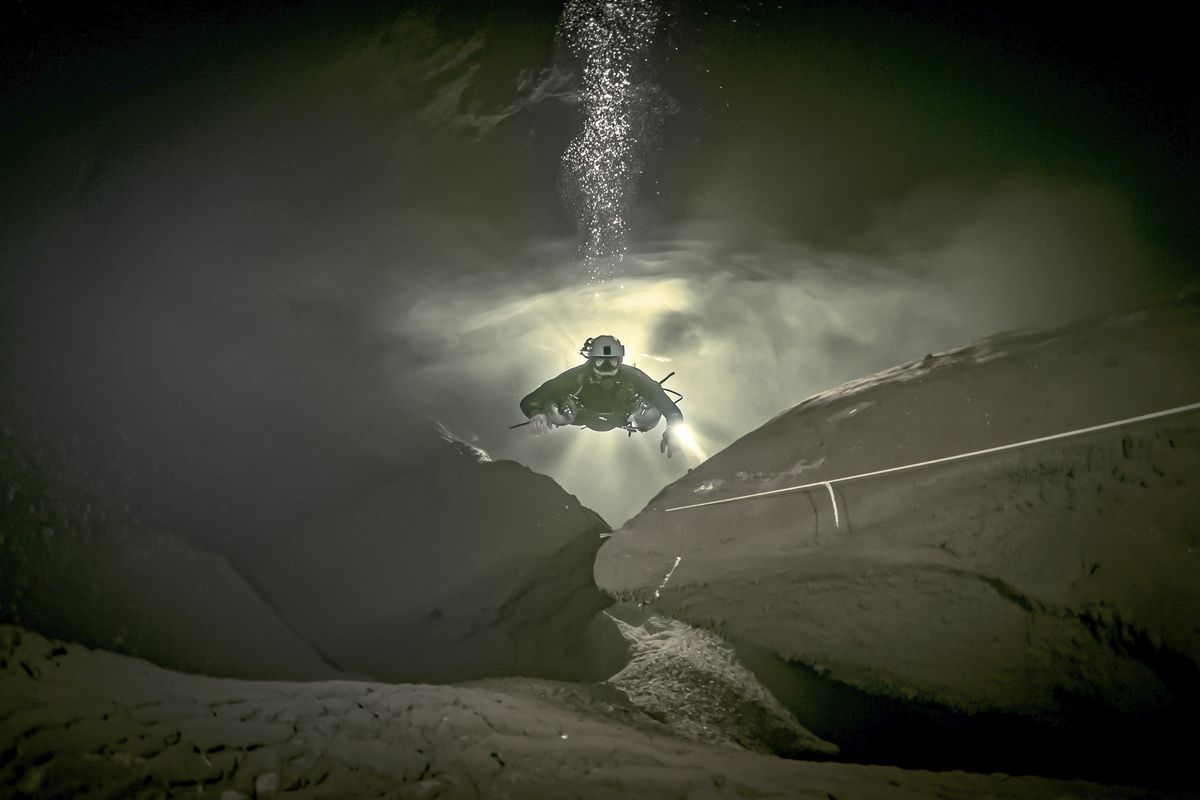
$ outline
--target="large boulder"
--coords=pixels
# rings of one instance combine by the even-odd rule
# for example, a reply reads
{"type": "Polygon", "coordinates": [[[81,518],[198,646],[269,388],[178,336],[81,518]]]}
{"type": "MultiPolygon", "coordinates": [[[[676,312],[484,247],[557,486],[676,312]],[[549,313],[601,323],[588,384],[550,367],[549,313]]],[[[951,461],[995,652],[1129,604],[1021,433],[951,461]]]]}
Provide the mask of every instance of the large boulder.
{"type": "Polygon", "coordinates": [[[601,680],[622,667],[629,648],[601,611],[612,601],[594,586],[591,567],[607,525],[549,478],[512,462],[493,462],[479,450],[429,428],[414,457],[366,483],[361,493],[329,504],[336,509],[285,532],[266,528],[224,552],[144,527],[92,505],[80,492],[49,479],[11,434],[0,440],[0,620],[152,660],[166,667],[212,675],[283,679],[316,679],[346,676],[438,682],[510,675],[601,680]]]}
{"type": "Polygon", "coordinates": [[[617,597],[652,603],[660,611],[817,669],[834,680],[878,695],[916,700],[960,711],[1014,714],[1077,730],[1099,720],[1131,723],[1125,735],[1200,712],[1196,687],[1200,672],[1200,528],[1200,409],[922,468],[826,485],[821,482],[1029,440],[1200,402],[1200,303],[1193,297],[1121,316],[1060,329],[997,336],[953,352],[930,356],[810,398],[754,431],[665,489],[601,548],[594,571],[599,585],[617,597]],[[688,509],[681,507],[808,484],[814,488],[688,509]]]}
{"type": "Polygon", "coordinates": [[[620,668],[628,651],[622,638],[599,613],[612,601],[593,584],[592,564],[608,525],[549,478],[511,461],[493,461],[477,449],[446,436],[416,464],[369,494],[294,531],[286,547],[242,566],[291,625],[339,666],[384,680],[441,682],[511,675],[600,680],[620,668]]]}

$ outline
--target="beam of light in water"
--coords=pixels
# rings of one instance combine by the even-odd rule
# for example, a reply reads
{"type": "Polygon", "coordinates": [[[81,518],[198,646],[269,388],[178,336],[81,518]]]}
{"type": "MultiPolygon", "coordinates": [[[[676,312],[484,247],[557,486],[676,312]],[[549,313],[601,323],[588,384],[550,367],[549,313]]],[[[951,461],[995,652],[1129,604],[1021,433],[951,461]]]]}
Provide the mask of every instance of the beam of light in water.
{"type": "Polygon", "coordinates": [[[564,186],[576,211],[584,238],[582,252],[591,285],[614,277],[627,249],[628,219],[636,183],[641,171],[640,139],[647,123],[645,93],[634,79],[635,65],[652,41],[658,25],[660,10],[655,0],[568,0],[560,20],[560,33],[572,53],[584,63],[581,97],[584,115],[583,131],[569,144],[563,155],[564,186]]]}
{"type": "MultiPolygon", "coordinates": [[[[696,282],[675,277],[631,276],[587,290],[563,276],[569,259],[546,265],[551,280],[487,282],[470,291],[457,284],[421,293],[419,301],[390,315],[390,327],[400,339],[419,342],[422,356],[414,359],[408,349],[390,368],[397,394],[410,400],[412,387],[422,385],[424,397],[438,398],[428,413],[446,421],[458,438],[485,449],[497,460],[514,460],[547,474],[616,527],[641,510],[659,488],[677,479],[742,433],[748,419],[743,408],[744,395],[729,385],[730,375],[741,376],[745,370],[728,345],[715,348],[705,338],[663,342],[660,327],[666,318],[694,313],[704,302],[696,282]],[[669,459],[659,450],[665,422],[646,433],[629,436],[622,430],[599,432],[573,427],[558,428],[543,436],[532,435],[527,427],[510,430],[507,426],[525,421],[516,403],[547,379],[582,362],[578,351],[586,338],[604,333],[616,335],[626,347],[627,361],[658,381],[675,372],[665,385],[686,395],[679,405],[698,442],[697,450],[681,448],[669,459]],[[488,399],[478,415],[456,398],[470,396],[488,399]],[[593,294],[599,294],[601,314],[592,319],[593,294]]],[[[756,353],[769,349],[754,342],[747,345],[756,353]]]]}
{"type": "Polygon", "coordinates": [[[708,456],[701,446],[695,433],[687,423],[680,423],[672,427],[672,435],[677,443],[681,446],[684,452],[692,461],[699,462],[706,460],[708,456]]]}

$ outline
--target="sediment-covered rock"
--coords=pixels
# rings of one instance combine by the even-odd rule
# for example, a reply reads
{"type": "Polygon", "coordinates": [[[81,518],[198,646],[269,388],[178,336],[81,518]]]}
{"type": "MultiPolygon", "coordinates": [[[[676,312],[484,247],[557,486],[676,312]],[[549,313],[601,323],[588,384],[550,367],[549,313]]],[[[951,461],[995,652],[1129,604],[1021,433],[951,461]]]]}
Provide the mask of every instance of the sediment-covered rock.
{"type": "Polygon", "coordinates": [[[339,666],[383,680],[442,682],[510,675],[602,679],[622,665],[626,649],[617,632],[597,616],[612,601],[595,587],[591,565],[608,525],[550,479],[513,462],[495,461],[459,441],[446,441],[427,458],[370,495],[348,502],[344,509],[296,530],[285,548],[243,567],[290,624],[339,666]]]}
{"type": "Polygon", "coordinates": [[[900,798],[1169,798],[1177,795],[1081,782],[955,772],[935,773],[848,764],[810,763],[773,758],[732,747],[701,744],[658,732],[580,685],[527,681],[510,689],[333,681],[300,684],[217,679],[170,672],[139,660],[52,641],[11,626],[0,626],[0,783],[29,798],[292,797],[353,799],[370,797],[471,799],[716,798],[877,797],[900,798]]]}
{"type": "Polygon", "coordinates": [[[997,336],[957,351],[928,357],[812,397],[749,434],[666,489],[604,545],[596,561],[597,584],[616,596],[654,603],[655,609],[816,668],[832,679],[887,697],[917,700],[970,713],[995,712],[1067,725],[1066,734],[1087,726],[1134,738],[1200,712],[1200,580],[1200,410],[976,457],[826,486],[820,482],[1029,440],[1200,402],[1200,301],[1191,297],[1129,314],[1060,329],[997,336]],[[670,509],[806,484],[814,488],[684,510],[670,509]]]}
{"type": "Polygon", "coordinates": [[[0,620],[153,660],[164,666],[220,676],[283,679],[351,677],[438,682],[511,675],[600,680],[621,667],[628,648],[601,611],[612,601],[594,586],[591,566],[607,525],[550,479],[512,462],[493,462],[478,450],[429,429],[420,455],[338,503],[335,510],[286,532],[262,529],[223,553],[113,516],[45,476],[11,435],[0,440],[0,620]]]}
{"type": "MultiPolygon", "coordinates": [[[[788,710],[739,662],[731,646],[715,634],[657,614],[638,614],[639,619],[628,622],[614,615],[612,619],[631,646],[630,662],[604,683],[620,690],[635,707],[666,724],[675,732],[698,741],[736,745],[751,750],[790,757],[808,757],[837,754],[837,746],[820,738],[800,725],[788,710]]],[[[626,616],[634,609],[622,609],[626,616]]]]}

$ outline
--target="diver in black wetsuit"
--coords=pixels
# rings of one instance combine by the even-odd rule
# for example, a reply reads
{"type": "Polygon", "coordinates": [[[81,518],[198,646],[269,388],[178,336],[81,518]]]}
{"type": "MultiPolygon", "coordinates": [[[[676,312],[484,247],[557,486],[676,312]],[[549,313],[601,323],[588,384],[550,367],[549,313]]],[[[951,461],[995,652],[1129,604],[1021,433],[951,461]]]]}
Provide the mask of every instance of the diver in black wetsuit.
{"type": "Polygon", "coordinates": [[[637,368],[623,363],[624,347],[614,336],[603,335],[587,340],[581,352],[588,360],[548,381],[520,401],[521,410],[529,419],[529,427],[534,434],[544,433],[556,426],[581,425],[600,432],[620,428],[632,432],[644,432],[654,428],[664,416],[668,423],[659,449],[670,457],[681,446],[671,428],[683,420],[683,415],[659,383],[637,368]]]}

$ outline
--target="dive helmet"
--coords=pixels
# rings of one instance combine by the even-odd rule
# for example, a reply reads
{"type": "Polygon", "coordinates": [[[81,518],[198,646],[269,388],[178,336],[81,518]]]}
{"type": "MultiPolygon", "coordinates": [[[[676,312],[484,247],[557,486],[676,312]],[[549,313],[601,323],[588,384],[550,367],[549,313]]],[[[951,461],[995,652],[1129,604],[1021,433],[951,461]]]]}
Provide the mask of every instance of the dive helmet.
{"type": "Polygon", "coordinates": [[[590,339],[586,342],[581,352],[589,358],[595,371],[601,375],[616,375],[625,351],[624,347],[619,340],[610,335],[601,335],[590,339]]]}

